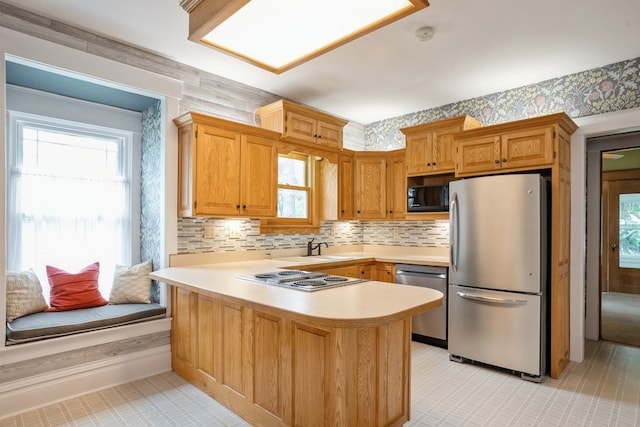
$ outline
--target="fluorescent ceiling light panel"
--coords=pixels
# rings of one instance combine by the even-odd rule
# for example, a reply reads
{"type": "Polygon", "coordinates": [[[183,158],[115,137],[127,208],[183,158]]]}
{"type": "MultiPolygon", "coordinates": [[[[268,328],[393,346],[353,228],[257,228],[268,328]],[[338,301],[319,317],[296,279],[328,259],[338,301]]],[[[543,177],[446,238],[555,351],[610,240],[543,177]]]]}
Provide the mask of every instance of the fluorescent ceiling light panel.
{"type": "MultiPolygon", "coordinates": [[[[229,17],[198,18],[202,21],[208,20],[215,27],[198,40],[204,43],[239,57],[277,74],[309,60],[365,34],[424,8],[429,5],[427,0],[323,0],[319,1],[301,0],[250,0],[234,12],[225,11],[229,17]]],[[[190,23],[197,13],[203,14],[208,0],[203,0],[204,5],[196,7],[190,12],[190,23]]],[[[202,28],[195,30],[192,26],[190,38],[196,33],[203,33],[202,28]]]]}

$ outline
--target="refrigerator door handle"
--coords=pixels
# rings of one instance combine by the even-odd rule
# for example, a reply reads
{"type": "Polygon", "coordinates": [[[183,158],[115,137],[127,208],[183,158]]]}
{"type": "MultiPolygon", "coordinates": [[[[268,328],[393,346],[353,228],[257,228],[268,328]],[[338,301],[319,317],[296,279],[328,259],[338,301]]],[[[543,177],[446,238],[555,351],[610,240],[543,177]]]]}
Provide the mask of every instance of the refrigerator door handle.
{"type": "Polygon", "coordinates": [[[457,270],[458,254],[458,247],[457,243],[458,235],[458,202],[457,193],[453,193],[450,205],[450,215],[451,213],[450,222],[450,257],[451,267],[454,272],[458,271],[457,270]]]}
{"type": "Polygon", "coordinates": [[[457,294],[459,296],[466,299],[477,300],[477,301],[494,303],[502,304],[517,305],[527,305],[527,300],[511,299],[507,299],[476,295],[458,291],[457,294]]]}

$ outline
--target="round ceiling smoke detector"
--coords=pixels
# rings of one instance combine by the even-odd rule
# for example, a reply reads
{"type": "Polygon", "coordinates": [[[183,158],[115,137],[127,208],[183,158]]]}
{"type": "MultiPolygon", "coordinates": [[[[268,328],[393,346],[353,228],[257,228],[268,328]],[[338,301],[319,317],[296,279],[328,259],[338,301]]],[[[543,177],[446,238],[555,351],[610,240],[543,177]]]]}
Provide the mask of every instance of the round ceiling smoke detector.
{"type": "Polygon", "coordinates": [[[434,27],[426,26],[425,27],[421,27],[416,30],[415,32],[415,36],[421,41],[427,41],[433,38],[435,32],[433,28],[434,27]]]}

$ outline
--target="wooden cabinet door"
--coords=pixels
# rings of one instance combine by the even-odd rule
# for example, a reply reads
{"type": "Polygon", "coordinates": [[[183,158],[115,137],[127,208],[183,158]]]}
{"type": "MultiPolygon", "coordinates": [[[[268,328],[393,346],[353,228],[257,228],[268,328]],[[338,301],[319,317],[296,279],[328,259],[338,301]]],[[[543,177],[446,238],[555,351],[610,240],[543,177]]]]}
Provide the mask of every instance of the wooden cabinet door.
{"type": "Polygon", "coordinates": [[[405,161],[405,157],[399,157],[388,160],[387,175],[387,204],[388,208],[387,213],[387,218],[397,219],[404,218],[406,213],[407,203],[407,187],[405,161]]]}
{"type": "Polygon", "coordinates": [[[433,132],[428,132],[424,134],[408,137],[406,143],[406,173],[410,176],[423,174],[432,171],[433,139],[433,132]]]}
{"type": "Polygon", "coordinates": [[[501,158],[502,168],[515,168],[552,165],[554,161],[553,132],[553,127],[536,128],[524,130],[517,132],[512,132],[502,135],[501,140],[501,158]]]}
{"type": "Polygon", "coordinates": [[[385,282],[391,283],[395,283],[395,264],[389,263],[377,262],[375,266],[375,280],[385,282]]]}
{"type": "Polygon", "coordinates": [[[318,119],[316,126],[317,137],[316,142],[330,147],[338,148],[342,148],[342,127],[318,119]]]}
{"type": "Polygon", "coordinates": [[[350,266],[345,266],[322,269],[320,271],[328,274],[349,277],[356,278],[360,277],[360,270],[358,265],[348,265],[350,266]]]}
{"type": "Polygon", "coordinates": [[[386,175],[386,160],[383,158],[356,158],[355,161],[355,217],[362,219],[382,219],[386,217],[386,188],[387,184],[386,175]]]}
{"type": "Polygon", "coordinates": [[[277,189],[277,148],[272,140],[250,135],[242,135],[241,166],[241,195],[242,203],[240,211],[242,215],[251,216],[276,217],[277,189]]]}
{"type": "Polygon", "coordinates": [[[338,179],[338,220],[349,220],[354,218],[354,162],[351,157],[341,156],[339,160],[338,179]]]}
{"type": "Polygon", "coordinates": [[[455,146],[453,136],[452,134],[460,130],[460,126],[456,126],[454,127],[446,128],[433,132],[433,144],[432,169],[433,171],[444,172],[453,172],[455,169],[455,146]]]}
{"type": "Polygon", "coordinates": [[[489,136],[475,139],[463,140],[456,144],[457,156],[457,169],[456,173],[459,175],[472,174],[479,172],[493,171],[501,168],[500,156],[501,146],[501,140],[500,136],[489,136]]]}
{"type": "Polygon", "coordinates": [[[371,280],[375,279],[375,264],[373,263],[369,263],[367,264],[359,264],[358,266],[359,278],[367,280],[371,280]]]}
{"type": "Polygon", "coordinates": [[[286,122],[284,135],[287,137],[295,138],[299,140],[312,143],[316,142],[317,130],[317,120],[295,112],[287,111],[286,114],[286,122]]]}
{"type": "Polygon", "coordinates": [[[240,179],[241,173],[240,166],[241,137],[240,133],[199,125],[196,128],[196,138],[194,160],[194,174],[193,178],[195,215],[238,215],[240,203],[240,179]]]}

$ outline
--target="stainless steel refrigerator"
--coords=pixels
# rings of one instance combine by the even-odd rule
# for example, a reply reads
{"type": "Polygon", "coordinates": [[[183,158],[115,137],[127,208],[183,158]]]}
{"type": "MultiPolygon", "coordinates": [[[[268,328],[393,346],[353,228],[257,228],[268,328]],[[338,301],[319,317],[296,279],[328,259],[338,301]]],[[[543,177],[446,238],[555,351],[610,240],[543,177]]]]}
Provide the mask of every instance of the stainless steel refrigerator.
{"type": "Polygon", "coordinates": [[[547,180],[539,174],[512,174],[465,179],[450,183],[450,200],[449,351],[451,360],[460,362],[468,360],[504,368],[520,374],[525,379],[538,382],[546,372],[547,334],[547,290],[549,282],[547,225],[548,221],[547,180]]]}

